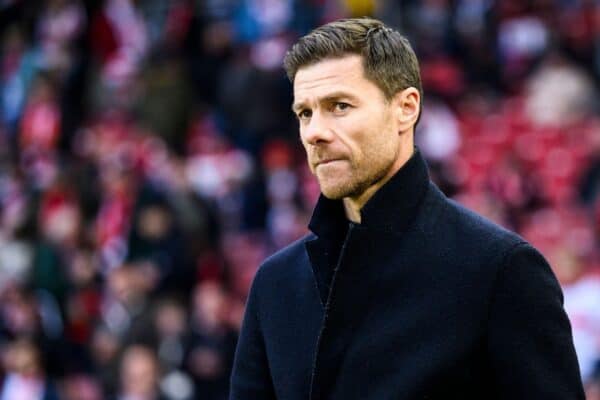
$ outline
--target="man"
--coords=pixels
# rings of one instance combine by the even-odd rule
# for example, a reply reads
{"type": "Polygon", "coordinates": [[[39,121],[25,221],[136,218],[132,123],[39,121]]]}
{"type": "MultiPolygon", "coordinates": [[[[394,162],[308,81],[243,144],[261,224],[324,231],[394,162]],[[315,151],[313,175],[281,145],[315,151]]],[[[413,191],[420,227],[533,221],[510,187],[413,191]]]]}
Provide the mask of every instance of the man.
{"type": "Polygon", "coordinates": [[[561,289],[543,257],[522,239],[451,202],[430,182],[424,160],[413,144],[414,129],[421,111],[422,92],[417,59],[405,37],[373,19],[351,19],[326,24],[300,39],[283,61],[294,88],[294,107],[311,171],[316,175],[322,192],[308,228],[313,232],[264,261],[254,280],[237,349],[231,383],[231,399],[345,399],[528,399],[584,399],[568,318],[563,311],[561,289]]]}

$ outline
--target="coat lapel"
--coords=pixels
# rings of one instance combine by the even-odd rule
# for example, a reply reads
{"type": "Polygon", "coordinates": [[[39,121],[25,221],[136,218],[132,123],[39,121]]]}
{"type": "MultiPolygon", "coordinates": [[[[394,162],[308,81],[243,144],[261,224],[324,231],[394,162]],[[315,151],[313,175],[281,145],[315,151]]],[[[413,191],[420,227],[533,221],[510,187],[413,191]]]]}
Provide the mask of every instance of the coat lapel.
{"type": "Polygon", "coordinates": [[[332,269],[335,262],[331,260],[329,247],[323,240],[315,239],[305,243],[306,250],[312,267],[315,283],[319,292],[321,306],[325,309],[330,286],[327,281],[326,278],[330,268],[332,269]]]}
{"type": "Polygon", "coordinates": [[[325,399],[332,390],[348,346],[354,337],[354,333],[367,313],[371,303],[372,296],[376,291],[379,276],[381,271],[373,270],[370,261],[373,248],[373,241],[367,230],[358,226],[354,226],[349,229],[344,248],[340,255],[340,261],[335,270],[325,309],[323,321],[317,345],[317,349],[311,383],[311,399],[325,399]]]}

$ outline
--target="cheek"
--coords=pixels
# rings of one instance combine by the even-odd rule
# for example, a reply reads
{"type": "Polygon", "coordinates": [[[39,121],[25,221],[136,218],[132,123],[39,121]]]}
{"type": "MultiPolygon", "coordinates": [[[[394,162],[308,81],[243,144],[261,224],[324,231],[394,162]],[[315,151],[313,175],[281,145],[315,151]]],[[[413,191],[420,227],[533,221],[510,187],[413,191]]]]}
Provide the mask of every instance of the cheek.
{"type": "Polygon", "coordinates": [[[365,137],[361,147],[362,155],[367,162],[375,164],[387,163],[398,157],[398,141],[396,136],[390,132],[378,131],[371,131],[369,137],[365,137]]]}
{"type": "Polygon", "coordinates": [[[359,119],[347,118],[337,124],[336,129],[338,140],[342,146],[354,156],[356,156],[364,152],[364,147],[368,145],[369,135],[369,131],[368,126],[364,125],[359,119]]]}
{"type": "Polygon", "coordinates": [[[356,162],[372,159],[373,157],[378,155],[381,151],[381,146],[378,142],[377,137],[375,137],[378,133],[369,129],[367,127],[363,127],[363,129],[357,130],[357,127],[353,127],[354,131],[348,136],[345,145],[356,162]]]}

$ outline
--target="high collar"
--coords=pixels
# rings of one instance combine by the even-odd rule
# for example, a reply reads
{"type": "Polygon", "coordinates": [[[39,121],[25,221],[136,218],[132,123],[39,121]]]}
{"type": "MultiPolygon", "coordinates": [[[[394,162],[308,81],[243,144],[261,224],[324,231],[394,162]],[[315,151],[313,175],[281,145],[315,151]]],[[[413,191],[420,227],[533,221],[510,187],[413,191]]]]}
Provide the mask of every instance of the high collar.
{"type": "MultiPolygon", "coordinates": [[[[370,229],[375,229],[390,232],[398,232],[403,230],[413,219],[428,186],[429,178],[426,163],[419,151],[416,149],[411,157],[390,180],[383,185],[367,202],[361,210],[361,226],[370,229]]],[[[339,200],[329,200],[322,193],[318,200],[309,224],[309,229],[319,237],[326,237],[334,235],[340,231],[340,227],[346,226],[348,222],[344,209],[343,202],[339,200]]]]}

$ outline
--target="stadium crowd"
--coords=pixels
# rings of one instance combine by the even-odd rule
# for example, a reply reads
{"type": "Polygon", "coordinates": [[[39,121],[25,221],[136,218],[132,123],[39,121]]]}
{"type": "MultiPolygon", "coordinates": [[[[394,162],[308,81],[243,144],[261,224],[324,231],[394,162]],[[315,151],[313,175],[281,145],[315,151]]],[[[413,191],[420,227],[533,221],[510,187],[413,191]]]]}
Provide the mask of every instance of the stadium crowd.
{"type": "Polygon", "coordinates": [[[420,57],[425,94],[424,114],[417,131],[417,141],[430,166],[432,177],[447,195],[524,236],[546,255],[563,288],[588,400],[600,400],[600,3],[596,0],[412,0],[406,1],[374,0],[4,0],[0,10],[0,400],[226,399],[232,360],[248,288],[262,258],[304,234],[319,190],[305,163],[291,107],[291,88],[280,65],[284,54],[296,38],[324,22],[347,16],[374,15],[406,34],[420,57]]]}

